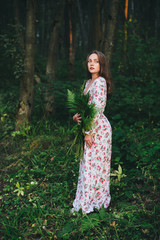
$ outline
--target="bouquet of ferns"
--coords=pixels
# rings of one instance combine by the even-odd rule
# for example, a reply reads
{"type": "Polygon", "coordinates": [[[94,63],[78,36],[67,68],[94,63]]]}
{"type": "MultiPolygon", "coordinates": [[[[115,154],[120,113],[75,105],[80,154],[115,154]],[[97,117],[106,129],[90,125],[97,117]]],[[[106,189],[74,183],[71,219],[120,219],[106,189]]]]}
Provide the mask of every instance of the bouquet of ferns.
{"type": "Polygon", "coordinates": [[[77,124],[75,128],[74,126],[75,133],[75,137],[72,145],[69,151],[74,147],[72,146],[76,146],[76,153],[75,155],[76,159],[80,159],[82,156],[84,148],[84,141],[85,131],[88,131],[92,129],[93,125],[93,120],[97,112],[97,111],[95,108],[94,104],[88,104],[89,100],[89,91],[88,93],[84,95],[83,93],[84,87],[84,83],[81,88],[79,93],[73,93],[72,91],[68,90],[68,94],[67,103],[69,111],[73,114],[78,113],[80,114],[82,118],[80,124],[77,124]]]}

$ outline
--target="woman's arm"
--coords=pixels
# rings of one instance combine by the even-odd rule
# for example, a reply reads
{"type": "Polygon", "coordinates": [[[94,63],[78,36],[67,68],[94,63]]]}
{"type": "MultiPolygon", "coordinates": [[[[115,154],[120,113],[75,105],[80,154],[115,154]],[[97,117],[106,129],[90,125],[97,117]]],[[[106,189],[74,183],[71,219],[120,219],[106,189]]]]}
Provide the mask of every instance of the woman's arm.
{"type": "Polygon", "coordinates": [[[98,111],[93,121],[92,133],[96,133],[99,123],[99,119],[103,113],[106,105],[107,95],[107,87],[106,80],[103,78],[98,78],[95,83],[94,90],[94,94],[92,96],[91,103],[95,105],[95,107],[97,110],[98,111]]]}
{"type": "Polygon", "coordinates": [[[84,133],[86,133],[85,138],[86,139],[84,139],[86,143],[90,148],[92,145],[92,137],[94,133],[96,133],[98,126],[98,119],[103,112],[106,104],[107,90],[106,82],[104,78],[98,78],[95,83],[94,90],[94,92],[92,96],[91,103],[95,105],[95,107],[98,111],[98,112],[93,120],[93,126],[91,130],[87,132],[84,133]]]}
{"type": "Polygon", "coordinates": [[[95,83],[94,87],[94,91],[92,95],[91,102],[91,104],[94,104],[96,109],[97,109],[97,113],[93,120],[92,129],[89,131],[84,133],[87,133],[85,134],[95,133],[98,126],[98,120],[101,115],[104,111],[106,105],[107,93],[107,86],[106,82],[104,78],[98,78],[95,83]]]}
{"type": "Polygon", "coordinates": [[[98,78],[95,83],[94,90],[94,94],[92,96],[92,100],[91,98],[92,104],[94,104],[97,109],[104,110],[105,106],[106,106],[107,90],[106,80],[105,79],[101,77],[102,78],[98,78]]]}

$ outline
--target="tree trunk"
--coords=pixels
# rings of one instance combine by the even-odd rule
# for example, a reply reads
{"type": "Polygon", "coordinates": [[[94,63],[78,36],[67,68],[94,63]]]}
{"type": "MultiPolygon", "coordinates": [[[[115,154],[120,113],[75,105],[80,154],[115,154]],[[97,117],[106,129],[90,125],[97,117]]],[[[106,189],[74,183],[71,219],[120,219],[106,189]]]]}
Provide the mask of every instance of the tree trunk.
{"type": "Polygon", "coordinates": [[[104,51],[105,39],[107,27],[108,16],[109,14],[110,4],[110,0],[102,0],[101,5],[100,14],[101,12],[101,31],[100,46],[100,50],[103,51],[104,51]]]}
{"type": "Polygon", "coordinates": [[[76,23],[75,18],[75,2],[72,0],[68,0],[69,21],[69,76],[72,81],[74,78],[74,73],[75,57],[75,21],[76,23]]]}
{"type": "Polygon", "coordinates": [[[93,6],[89,8],[89,20],[88,18],[89,24],[89,34],[88,41],[89,51],[90,51],[94,49],[100,50],[101,40],[101,26],[100,3],[102,1],[96,0],[92,0],[92,4],[90,5],[93,6]]]}
{"type": "Polygon", "coordinates": [[[17,114],[16,121],[16,125],[15,129],[18,130],[22,128],[31,120],[33,108],[34,87],[34,62],[35,42],[35,15],[36,1],[34,0],[27,0],[27,5],[26,26],[26,40],[25,49],[24,70],[24,75],[22,81],[21,79],[20,88],[20,106],[17,114]]]}
{"type": "Polygon", "coordinates": [[[46,68],[46,74],[48,78],[48,83],[47,81],[48,86],[46,87],[45,100],[46,102],[45,107],[45,111],[46,115],[48,115],[52,113],[54,114],[55,113],[55,109],[53,105],[54,103],[53,85],[54,83],[56,68],[57,56],[58,42],[60,29],[63,21],[64,5],[64,0],[62,0],[58,10],[57,11],[57,15],[54,20],[49,44],[49,48],[46,68]]]}
{"type": "Polygon", "coordinates": [[[125,0],[125,11],[124,9],[125,17],[125,25],[124,29],[125,39],[127,42],[127,23],[126,23],[128,16],[128,0],[125,0]]]}
{"type": "Polygon", "coordinates": [[[84,22],[83,12],[82,9],[81,5],[80,0],[77,0],[77,6],[79,18],[79,22],[80,26],[81,34],[82,48],[81,48],[83,52],[83,55],[86,56],[87,52],[86,48],[88,39],[87,37],[87,33],[86,28],[84,22]]]}
{"type": "Polygon", "coordinates": [[[127,47],[127,40],[128,36],[127,29],[127,25],[128,11],[128,0],[125,0],[124,17],[125,15],[124,30],[124,41],[123,46],[124,44],[123,49],[122,64],[123,68],[122,66],[122,70],[123,72],[126,63],[126,59],[127,47]]]}
{"type": "Polygon", "coordinates": [[[114,43],[115,30],[116,26],[118,12],[119,4],[120,0],[112,0],[111,6],[110,8],[110,12],[108,20],[107,31],[107,35],[105,41],[104,51],[109,63],[111,63],[113,49],[114,43]]]}
{"type": "Polygon", "coordinates": [[[94,43],[95,47],[93,48],[98,49],[100,48],[101,36],[101,17],[100,6],[100,2],[101,1],[97,0],[95,2],[95,9],[94,24],[94,32],[95,30],[94,40],[95,42],[94,43]]]}
{"type": "Polygon", "coordinates": [[[42,16],[41,31],[41,44],[40,44],[43,57],[45,54],[45,50],[44,52],[45,46],[45,18],[46,6],[45,2],[42,2],[42,16]]]}

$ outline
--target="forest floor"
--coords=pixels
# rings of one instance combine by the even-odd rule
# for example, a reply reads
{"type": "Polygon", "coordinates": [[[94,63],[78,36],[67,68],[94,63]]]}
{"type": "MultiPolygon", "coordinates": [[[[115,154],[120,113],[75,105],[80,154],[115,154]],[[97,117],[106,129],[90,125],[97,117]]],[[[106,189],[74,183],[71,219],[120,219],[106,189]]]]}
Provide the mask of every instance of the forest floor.
{"type": "MultiPolygon", "coordinates": [[[[111,203],[107,211],[103,208],[98,212],[87,215],[83,215],[80,211],[73,214],[70,212],[75,195],[77,183],[79,164],[74,157],[74,153],[67,155],[66,154],[73,140],[73,135],[69,127],[61,124],[54,124],[46,120],[42,122],[38,122],[35,126],[19,132],[10,131],[10,134],[6,133],[0,143],[1,158],[0,165],[1,172],[0,179],[0,201],[1,207],[0,211],[1,221],[1,239],[11,240],[14,239],[26,239],[24,240],[41,239],[77,239],[99,239],[114,240],[118,239],[129,240],[159,240],[159,236],[160,207],[159,202],[160,192],[153,178],[149,176],[145,178],[142,169],[123,166],[122,173],[120,168],[112,169],[112,171],[117,170],[116,176],[111,176],[111,203]]],[[[4,134],[10,123],[5,124],[1,120],[1,129],[3,123],[3,132],[4,134]]]]}

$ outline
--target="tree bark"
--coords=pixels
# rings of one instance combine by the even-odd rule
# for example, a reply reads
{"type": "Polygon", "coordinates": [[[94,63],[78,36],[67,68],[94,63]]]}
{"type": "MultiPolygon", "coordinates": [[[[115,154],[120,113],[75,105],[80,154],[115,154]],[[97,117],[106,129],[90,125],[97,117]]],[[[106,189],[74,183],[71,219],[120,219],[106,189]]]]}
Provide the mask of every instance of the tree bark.
{"type": "Polygon", "coordinates": [[[91,6],[89,9],[89,27],[89,34],[88,41],[89,51],[90,51],[94,49],[100,50],[101,40],[101,26],[100,3],[102,1],[96,0],[92,0],[91,6]]]}
{"type": "Polygon", "coordinates": [[[27,5],[26,26],[26,40],[25,49],[24,70],[24,75],[22,81],[21,79],[20,88],[20,107],[19,107],[16,119],[16,124],[15,129],[18,130],[22,128],[31,120],[33,109],[34,88],[34,63],[35,43],[35,18],[36,0],[27,0],[27,5]]]}
{"type": "Polygon", "coordinates": [[[53,26],[49,43],[47,63],[46,66],[46,74],[48,78],[48,83],[47,81],[48,86],[46,87],[45,100],[46,102],[45,107],[45,111],[46,115],[48,115],[52,113],[54,114],[55,113],[55,109],[53,105],[54,104],[54,100],[53,87],[55,77],[56,69],[57,55],[58,43],[60,28],[62,24],[63,19],[64,7],[64,0],[61,0],[59,8],[59,10],[57,10],[57,15],[54,20],[53,22],[53,26]]]}
{"type": "Polygon", "coordinates": [[[100,48],[101,36],[102,36],[101,33],[101,17],[100,6],[100,2],[101,1],[97,0],[95,2],[95,9],[94,24],[94,32],[95,30],[94,40],[95,42],[94,43],[95,47],[93,48],[98,49],[100,48]]]}
{"type": "Polygon", "coordinates": [[[75,41],[76,43],[75,38],[75,24],[76,26],[75,21],[76,23],[75,16],[75,2],[72,0],[68,0],[69,22],[69,76],[72,81],[74,78],[74,73],[75,57],[75,41]]]}
{"type": "Polygon", "coordinates": [[[79,17],[79,21],[81,33],[82,47],[83,55],[86,56],[87,52],[86,48],[87,44],[87,39],[88,41],[87,35],[86,26],[85,28],[83,13],[81,5],[80,0],[77,0],[77,6],[79,17]]]}
{"type": "Polygon", "coordinates": [[[103,51],[104,51],[105,39],[106,34],[107,26],[108,17],[107,17],[109,14],[110,4],[110,0],[102,0],[101,5],[100,14],[101,12],[101,33],[100,46],[100,50],[103,51]]]}
{"type": "Polygon", "coordinates": [[[122,68],[124,71],[124,67],[126,63],[126,59],[127,47],[127,40],[128,36],[127,27],[128,10],[128,0],[125,0],[124,17],[125,15],[124,26],[124,41],[123,46],[124,44],[123,49],[122,64],[123,67],[122,68]]]}
{"type": "Polygon", "coordinates": [[[117,19],[119,4],[120,0],[112,0],[111,6],[110,8],[110,12],[108,20],[107,31],[107,35],[105,41],[104,51],[109,63],[111,63],[113,49],[114,45],[114,41],[115,31],[117,19]]]}

